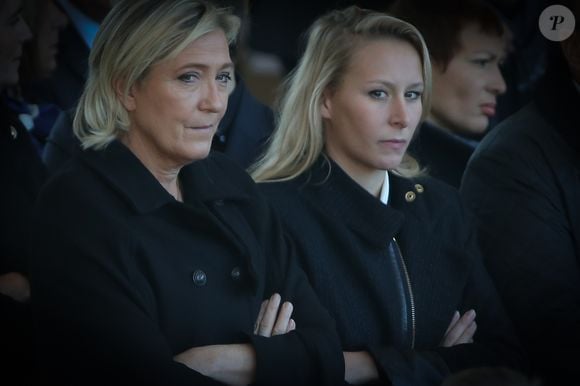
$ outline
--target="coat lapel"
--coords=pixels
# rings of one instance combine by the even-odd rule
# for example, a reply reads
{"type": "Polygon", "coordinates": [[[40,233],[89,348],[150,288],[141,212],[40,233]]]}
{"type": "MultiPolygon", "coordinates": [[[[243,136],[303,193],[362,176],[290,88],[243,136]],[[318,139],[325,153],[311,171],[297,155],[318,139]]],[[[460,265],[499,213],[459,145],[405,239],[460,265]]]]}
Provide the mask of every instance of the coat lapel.
{"type": "Polygon", "coordinates": [[[384,248],[403,225],[404,217],[401,212],[380,202],[378,198],[372,196],[345,173],[337,164],[332,161],[322,158],[316,165],[311,168],[311,173],[303,182],[308,185],[308,189],[301,190],[307,199],[338,222],[344,222],[354,232],[371,244],[379,248],[384,248]]]}
{"type": "MultiPolygon", "coordinates": [[[[239,204],[251,199],[247,191],[231,182],[229,171],[216,167],[211,155],[206,159],[194,162],[182,168],[180,177],[184,191],[184,203],[191,215],[190,219],[195,226],[212,227],[218,232],[224,234],[247,264],[250,273],[255,279],[255,264],[254,259],[260,256],[256,236],[239,209],[239,204]]],[[[102,151],[87,150],[81,153],[82,159],[94,170],[107,180],[112,187],[129,203],[138,214],[145,214],[170,204],[177,204],[174,199],[132,153],[120,141],[115,141],[102,151]]]]}

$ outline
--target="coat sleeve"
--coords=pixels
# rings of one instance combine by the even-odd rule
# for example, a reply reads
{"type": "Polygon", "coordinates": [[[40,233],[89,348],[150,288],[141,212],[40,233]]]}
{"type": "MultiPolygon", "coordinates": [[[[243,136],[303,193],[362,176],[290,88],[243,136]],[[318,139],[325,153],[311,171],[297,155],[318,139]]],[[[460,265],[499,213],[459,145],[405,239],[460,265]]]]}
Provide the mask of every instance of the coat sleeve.
{"type": "Polygon", "coordinates": [[[523,371],[528,371],[528,360],[506,311],[502,300],[485,264],[477,240],[477,230],[469,212],[461,208],[463,212],[463,233],[465,257],[469,263],[469,271],[462,298],[460,308],[462,312],[472,309],[476,311],[477,330],[474,336],[474,343],[458,345],[447,348],[440,347],[435,350],[443,357],[451,372],[455,372],[466,368],[484,366],[504,366],[523,371]]]}
{"type": "Polygon", "coordinates": [[[129,232],[107,214],[115,210],[110,206],[112,201],[94,191],[94,187],[75,180],[63,187],[58,181],[45,191],[38,202],[33,229],[31,275],[34,320],[37,326],[39,360],[51,384],[82,385],[215,385],[219,383],[174,361],[172,352],[160,329],[151,306],[152,300],[131,283],[131,266],[123,262],[130,259],[134,242],[129,232]],[[109,204],[95,204],[96,200],[109,204]]]}
{"type": "Polygon", "coordinates": [[[397,386],[412,385],[439,385],[442,381],[449,373],[449,369],[441,356],[434,352],[428,351],[419,351],[408,349],[401,349],[391,345],[375,345],[371,344],[368,348],[369,353],[371,354],[378,368],[381,385],[397,386]]]}
{"type": "Polygon", "coordinates": [[[268,254],[268,281],[266,287],[266,293],[280,292],[282,299],[292,302],[294,307],[293,316],[297,326],[295,330],[290,333],[269,338],[254,336],[252,340],[257,353],[257,366],[256,383],[266,385],[274,384],[285,385],[337,385],[344,384],[344,362],[340,342],[333,319],[320,303],[305,274],[299,266],[294,246],[289,238],[284,235],[279,221],[270,206],[264,204],[265,221],[263,223],[263,234],[267,235],[264,241],[268,254]]]}
{"type": "MultiPolygon", "coordinates": [[[[580,271],[578,267],[578,251],[575,246],[569,213],[564,202],[555,177],[559,171],[551,170],[546,160],[546,150],[537,148],[535,144],[524,152],[506,148],[483,153],[472,161],[466,173],[462,190],[462,195],[478,217],[481,244],[488,266],[524,346],[529,353],[535,371],[568,379],[580,378],[580,370],[576,358],[580,357],[580,271]]],[[[569,166],[562,163],[556,167],[562,171],[569,166]]]]}

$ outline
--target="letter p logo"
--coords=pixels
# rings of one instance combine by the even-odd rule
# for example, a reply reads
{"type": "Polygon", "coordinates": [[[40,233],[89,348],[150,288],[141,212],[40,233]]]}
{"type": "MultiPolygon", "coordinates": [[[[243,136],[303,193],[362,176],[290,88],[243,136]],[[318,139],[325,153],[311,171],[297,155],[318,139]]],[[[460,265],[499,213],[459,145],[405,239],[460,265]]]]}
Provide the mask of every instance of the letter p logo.
{"type": "Polygon", "coordinates": [[[567,7],[560,5],[552,5],[543,10],[539,18],[539,28],[543,36],[552,41],[562,41],[568,38],[573,33],[575,26],[575,18],[572,12],[567,7]]]}
{"type": "Polygon", "coordinates": [[[565,18],[565,17],[560,15],[556,15],[554,16],[550,16],[549,19],[553,22],[551,30],[553,31],[557,29],[558,26],[564,22],[565,18]]]}

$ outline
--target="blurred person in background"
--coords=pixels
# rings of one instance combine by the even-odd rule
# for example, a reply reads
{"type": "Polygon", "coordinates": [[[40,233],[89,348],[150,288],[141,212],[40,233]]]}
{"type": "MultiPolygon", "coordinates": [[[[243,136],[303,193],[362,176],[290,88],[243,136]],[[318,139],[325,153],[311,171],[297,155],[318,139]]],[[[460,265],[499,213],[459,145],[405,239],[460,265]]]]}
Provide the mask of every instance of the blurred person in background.
{"type": "Polygon", "coordinates": [[[32,31],[32,39],[25,44],[20,69],[20,79],[18,85],[11,87],[8,91],[10,107],[17,112],[21,121],[28,131],[32,134],[32,139],[41,155],[47,138],[61,110],[55,104],[38,100],[35,95],[27,94],[28,86],[40,81],[48,79],[57,67],[58,47],[62,30],[69,20],[53,0],[23,0],[22,16],[32,31]]]}
{"type": "Polygon", "coordinates": [[[57,50],[56,67],[49,77],[28,83],[24,91],[27,99],[40,103],[52,103],[62,110],[66,110],[75,107],[80,96],[88,74],[88,56],[100,23],[109,11],[113,0],[55,0],[58,5],[68,20],[66,27],[61,33],[57,50]]]}
{"type": "Polygon", "coordinates": [[[580,33],[578,29],[580,6],[578,0],[560,3],[568,6],[576,18],[576,28],[571,36],[560,42],[551,42],[547,69],[530,103],[498,125],[481,143],[467,165],[461,188],[461,194],[478,219],[480,245],[486,257],[486,261],[522,343],[529,353],[534,374],[542,378],[544,385],[553,386],[576,383],[580,378],[580,368],[577,363],[580,353],[580,117],[580,33]]]}
{"type": "Polygon", "coordinates": [[[19,68],[23,52],[24,43],[32,38],[32,33],[22,17],[22,0],[4,0],[0,4],[0,168],[2,184],[0,191],[0,370],[1,384],[6,385],[33,385],[34,363],[33,338],[30,314],[30,288],[28,270],[28,256],[26,248],[29,242],[28,235],[33,204],[45,179],[45,170],[29,133],[20,120],[17,112],[11,108],[6,94],[9,89],[17,86],[19,81],[19,68]]]}
{"type": "Polygon", "coordinates": [[[490,120],[495,114],[498,96],[505,92],[506,85],[500,70],[500,65],[506,56],[511,35],[497,11],[483,0],[445,0],[434,2],[425,2],[418,0],[401,0],[394,4],[389,13],[415,25],[425,38],[433,66],[433,89],[432,104],[426,120],[418,129],[416,136],[409,150],[432,175],[459,189],[464,169],[470,156],[489,126],[490,120]]]}

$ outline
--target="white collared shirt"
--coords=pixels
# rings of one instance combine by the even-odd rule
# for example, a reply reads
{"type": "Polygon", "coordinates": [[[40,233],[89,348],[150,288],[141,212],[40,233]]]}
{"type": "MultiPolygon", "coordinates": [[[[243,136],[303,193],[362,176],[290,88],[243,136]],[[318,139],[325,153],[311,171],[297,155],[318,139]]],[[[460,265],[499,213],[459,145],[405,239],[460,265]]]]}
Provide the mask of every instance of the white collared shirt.
{"type": "Polygon", "coordinates": [[[390,189],[389,180],[389,175],[388,171],[385,171],[385,177],[382,188],[380,194],[380,199],[383,204],[387,205],[388,203],[390,189]]]}

